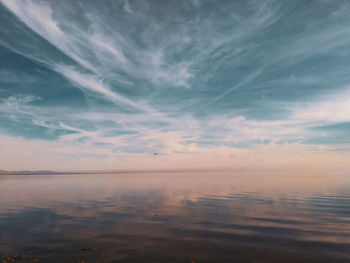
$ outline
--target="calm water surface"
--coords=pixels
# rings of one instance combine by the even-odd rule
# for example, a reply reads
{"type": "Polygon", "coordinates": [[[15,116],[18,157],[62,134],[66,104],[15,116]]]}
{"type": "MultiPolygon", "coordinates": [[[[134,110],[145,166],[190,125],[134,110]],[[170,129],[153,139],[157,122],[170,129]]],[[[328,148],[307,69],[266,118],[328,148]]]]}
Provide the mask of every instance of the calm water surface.
{"type": "Polygon", "coordinates": [[[77,262],[81,259],[85,262],[210,262],[350,262],[350,175],[306,173],[260,173],[254,174],[241,172],[221,173],[191,172],[193,173],[175,173],[96,175],[0,176],[0,252],[1,256],[24,254],[28,257],[24,262],[37,258],[42,262],[77,262]],[[84,245],[93,246],[93,251],[81,251],[84,245]]]}

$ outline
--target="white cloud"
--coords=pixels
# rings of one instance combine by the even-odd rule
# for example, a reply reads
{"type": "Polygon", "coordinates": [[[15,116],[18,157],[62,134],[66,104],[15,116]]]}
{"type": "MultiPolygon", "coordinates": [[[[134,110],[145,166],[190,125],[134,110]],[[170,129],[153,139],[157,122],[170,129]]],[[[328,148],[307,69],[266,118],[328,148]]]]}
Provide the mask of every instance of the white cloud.
{"type": "Polygon", "coordinates": [[[228,94],[237,89],[247,84],[255,79],[262,74],[264,67],[264,66],[249,74],[241,81],[237,84],[225,90],[223,93],[209,101],[206,105],[207,106],[208,106],[214,103],[224,97],[228,94]]]}
{"type": "MultiPolygon", "coordinates": [[[[53,18],[53,14],[52,10],[48,4],[44,2],[33,1],[27,0],[28,1],[14,0],[1,0],[4,5],[10,10],[24,23],[35,32],[48,41],[69,57],[88,69],[93,70],[94,68],[89,62],[79,56],[79,52],[72,42],[74,42],[74,37],[68,35],[63,31],[61,29],[58,24],[53,18]]],[[[46,62],[50,64],[50,59],[46,62]]]]}
{"type": "Polygon", "coordinates": [[[70,66],[62,65],[56,65],[56,71],[60,73],[71,81],[79,87],[85,90],[88,90],[102,95],[109,100],[116,103],[120,103],[126,105],[131,106],[138,109],[140,108],[140,104],[136,103],[112,91],[104,84],[102,80],[97,78],[91,74],[86,74],[79,72],[70,66]]]}
{"type": "Polygon", "coordinates": [[[342,122],[350,122],[350,90],[345,91],[337,94],[331,94],[326,96],[328,97],[323,96],[316,101],[304,104],[295,109],[293,114],[294,115],[290,118],[296,122],[302,123],[306,125],[324,125],[342,122]]]}
{"type": "Polygon", "coordinates": [[[131,8],[128,0],[124,0],[124,3],[123,7],[125,11],[131,14],[133,13],[132,9],[131,8]]]}

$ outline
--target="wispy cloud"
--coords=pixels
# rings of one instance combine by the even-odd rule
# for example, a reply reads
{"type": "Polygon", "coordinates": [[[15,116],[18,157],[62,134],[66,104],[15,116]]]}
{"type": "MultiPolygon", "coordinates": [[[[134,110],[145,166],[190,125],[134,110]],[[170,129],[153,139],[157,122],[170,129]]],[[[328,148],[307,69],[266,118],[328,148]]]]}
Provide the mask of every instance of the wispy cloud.
{"type": "Polygon", "coordinates": [[[137,109],[141,108],[140,104],[138,104],[112,91],[103,83],[102,79],[97,79],[94,75],[90,74],[86,74],[79,72],[70,66],[61,65],[57,65],[56,71],[60,73],[71,81],[80,88],[84,90],[92,91],[92,92],[103,95],[107,99],[119,104],[130,106],[137,109]]]}
{"type": "Polygon", "coordinates": [[[125,11],[132,14],[133,12],[131,8],[128,0],[125,0],[124,3],[124,5],[123,6],[125,11]]]}

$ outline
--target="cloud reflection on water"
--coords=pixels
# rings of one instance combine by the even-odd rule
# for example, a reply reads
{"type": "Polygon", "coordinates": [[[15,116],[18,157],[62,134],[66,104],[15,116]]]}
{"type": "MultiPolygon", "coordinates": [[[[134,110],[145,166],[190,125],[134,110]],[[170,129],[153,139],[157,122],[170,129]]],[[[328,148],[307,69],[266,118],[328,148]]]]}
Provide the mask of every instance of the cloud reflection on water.
{"type": "MultiPolygon", "coordinates": [[[[0,238],[0,248],[10,241],[14,244],[12,248],[33,246],[37,248],[56,248],[84,240],[88,240],[101,246],[124,243],[126,250],[134,241],[139,243],[136,253],[143,253],[158,246],[159,242],[189,242],[193,244],[202,244],[213,243],[214,247],[230,246],[237,248],[248,246],[255,248],[265,247],[269,249],[295,250],[299,253],[323,253],[346,258],[346,252],[350,247],[350,179],[345,176],[319,174],[309,175],[262,173],[258,174],[242,173],[203,173],[192,173],[99,175],[14,176],[0,176],[0,226],[2,230],[0,238]],[[145,247],[142,242],[151,242],[145,247]]],[[[181,249],[174,246],[174,250],[181,249]]]]}

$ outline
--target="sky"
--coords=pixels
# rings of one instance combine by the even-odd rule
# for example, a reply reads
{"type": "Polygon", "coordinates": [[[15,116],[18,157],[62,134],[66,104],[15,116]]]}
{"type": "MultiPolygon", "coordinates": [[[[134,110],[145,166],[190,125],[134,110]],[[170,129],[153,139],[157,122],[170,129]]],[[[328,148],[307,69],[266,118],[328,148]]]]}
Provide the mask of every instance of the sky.
{"type": "Polygon", "coordinates": [[[44,169],[58,170],[181,169],[315,168],[348,169],[350,156],[350,3],[346,0],[300,0],[290,1],[268,0],[221,1],[207,0],[148,0],[58,1],[0,0],[0,170],[44,169]]]}

